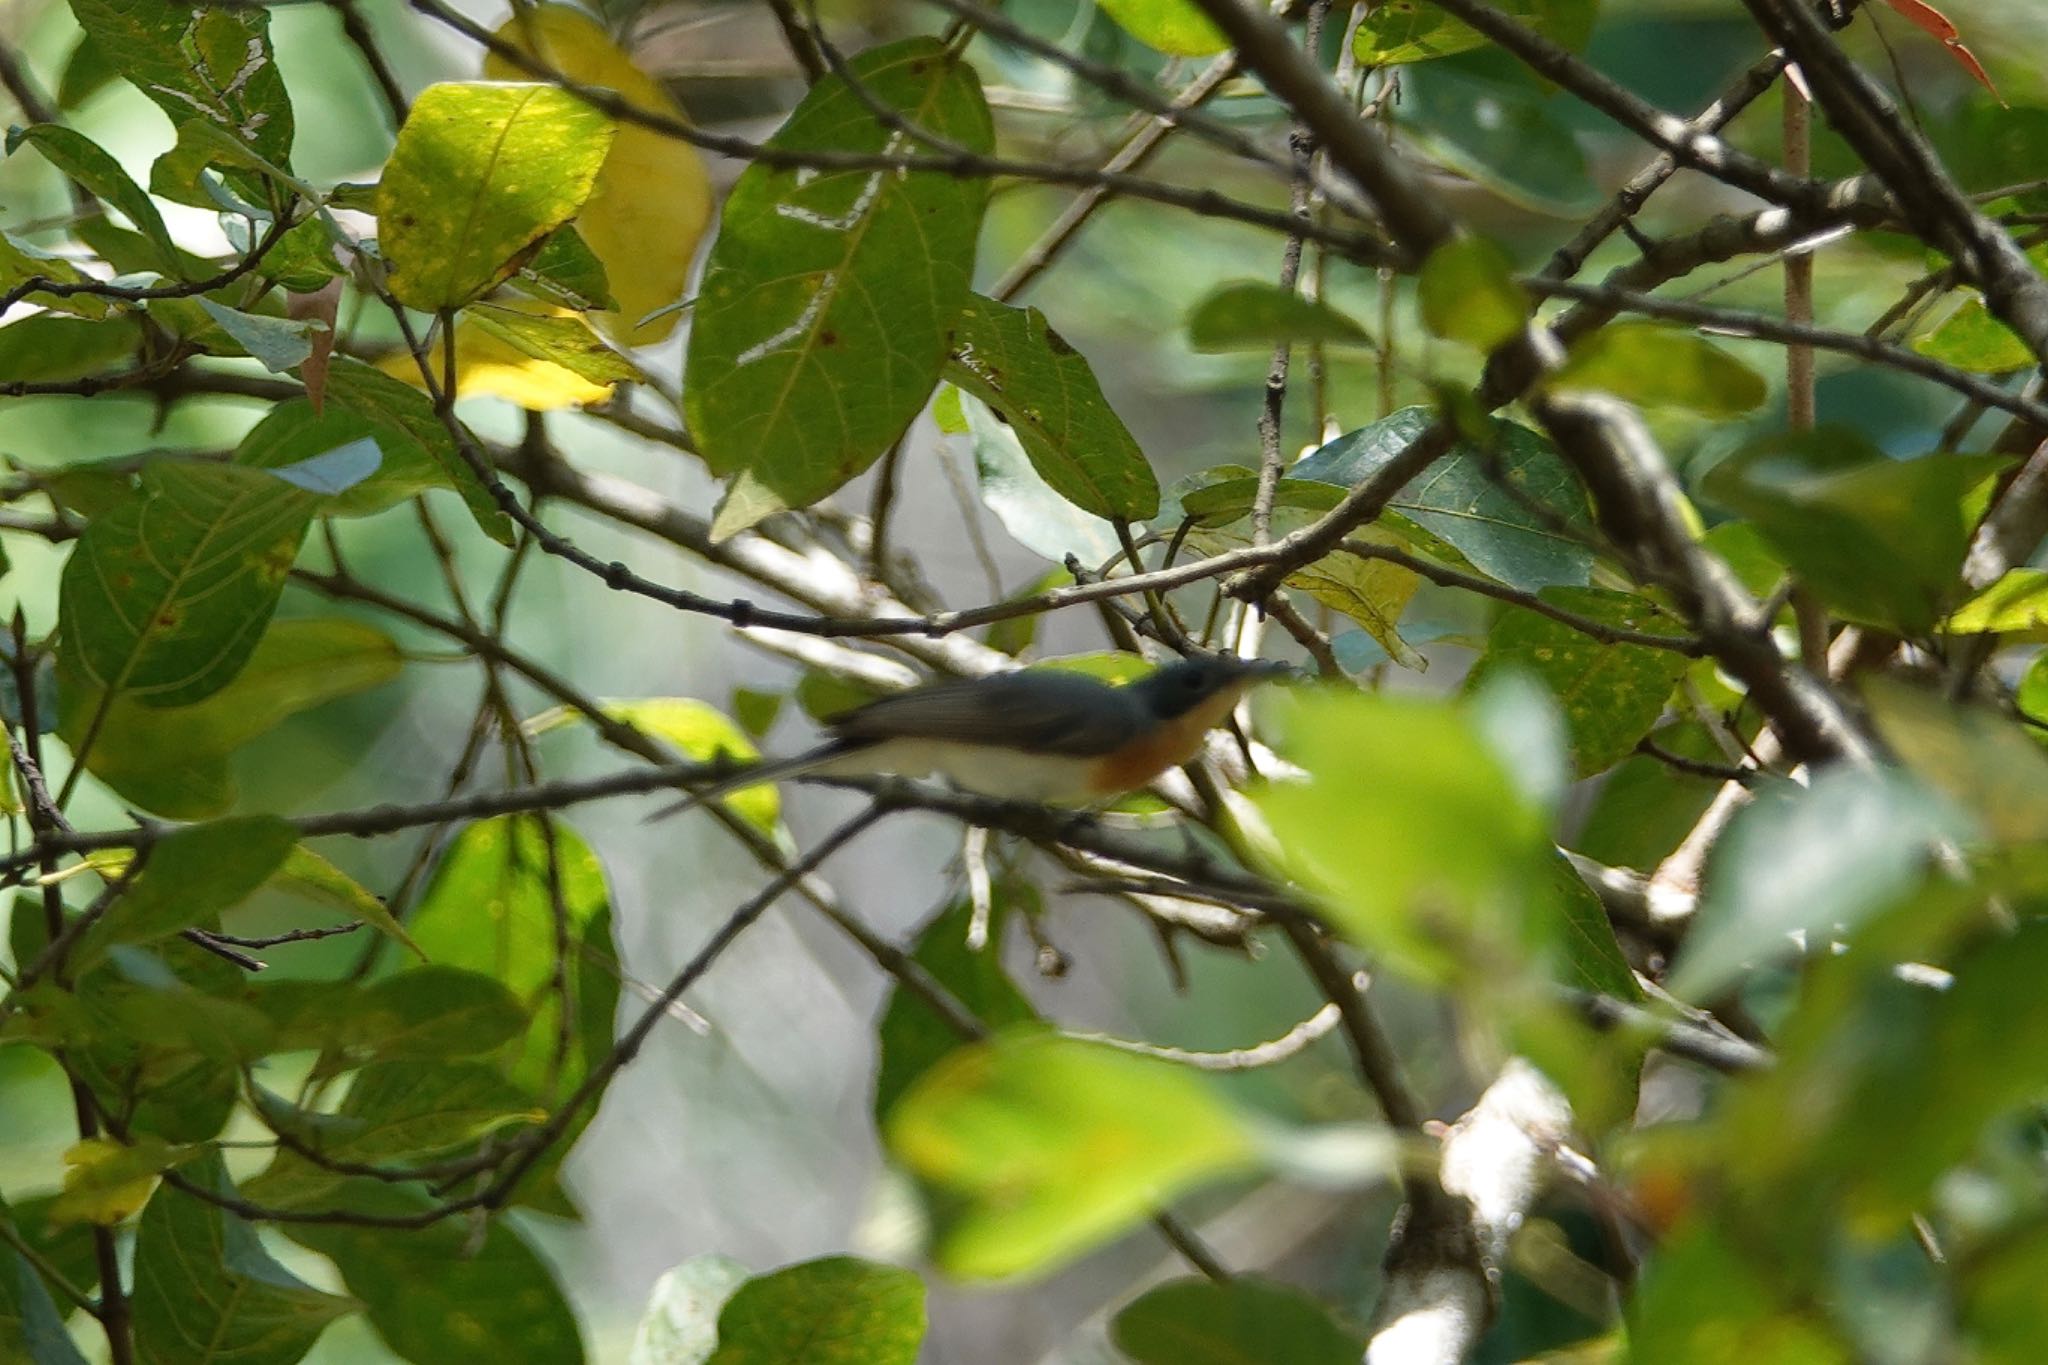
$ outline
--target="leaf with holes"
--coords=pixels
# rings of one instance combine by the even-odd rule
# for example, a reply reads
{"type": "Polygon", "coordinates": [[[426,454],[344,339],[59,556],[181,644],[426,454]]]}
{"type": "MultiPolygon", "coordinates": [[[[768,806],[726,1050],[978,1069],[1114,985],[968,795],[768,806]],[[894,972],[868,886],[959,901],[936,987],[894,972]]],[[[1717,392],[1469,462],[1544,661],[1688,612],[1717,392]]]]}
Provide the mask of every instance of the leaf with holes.
{"type": "MultiPolygon", "coordinates": [[[[712,470],[736,478],[716,516],[714,534],[724,538],[781,508],[809,506],[864,470],[903,434],[931,394],[967,294],[987,183],[930,172],[791,170],[756,164],[742,174],[730,195],[697,297],[683,383],[687,422],[712,470]]],[[[911,155],[920,145],[875,116],[865,100],[879,100],[925,130],[981,153],[992,147],[992,127],[978,78],[934,40],[920,37],[862,53],[848,64],[864,89],[858,93],[835,75],[819,81],[768,144],[785,151],[911,155]]]]}
{"type": "Polygon", "coordinates": [[[601,112],[558,88],[539,84],[443,83],[428,87],[414,102],[377,188],[378,243],[390,267],[390,290],[403,304],[430,312],[460,306],[506,278],[542,239],[573,217],[590,196],[613,135],[613,124],[601,112]]]}
{"type": "Polygon", "coordinates": [[[64,567],[60,589],[61,662],[75,674],[109,693],[150,705],[169,706],[195,703],[227,686],[247,662],[276,607],[288,572],[320,499],[269,471],[157,458],[143,467],[140,491],[88,526],[64,567]]]}
{"type": "Polygon", "coordinates": [[[1159,486],[1142,450],[1104,397],[1086,358],[1064,341],[1036,308],[1016,308],[973,294],[956,325],[944,377],[997,412],[1017,435],[1035,470],[1055,492],[1086,512],[1099,517],[1139,520],[1156,514],[1159,504],[1159,486]]]}

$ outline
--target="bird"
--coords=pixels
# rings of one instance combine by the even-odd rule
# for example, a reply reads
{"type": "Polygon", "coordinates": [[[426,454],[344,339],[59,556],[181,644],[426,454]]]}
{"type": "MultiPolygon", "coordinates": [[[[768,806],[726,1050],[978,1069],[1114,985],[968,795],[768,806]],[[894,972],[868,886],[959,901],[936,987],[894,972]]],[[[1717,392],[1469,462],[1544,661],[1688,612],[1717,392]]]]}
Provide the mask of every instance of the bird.
{"type": "Polygon", "coordinates": [[[1077,671],[1057,668],[1025,669],[930,683],[861,706],[826,721],[826,741],[791,758],[761,763],[714,782],[647,818],[665,818],[744,787],[802,776],[940,775],[962,790],[999,799],[1057,804],[1092,804],[1135,789],[1197,755],[1209,730],[1221,723],[1248,690],[1262,680],[1296,674],[1291,664],[1204,652],[1168,663],[1122,686],[1077,671]]]}

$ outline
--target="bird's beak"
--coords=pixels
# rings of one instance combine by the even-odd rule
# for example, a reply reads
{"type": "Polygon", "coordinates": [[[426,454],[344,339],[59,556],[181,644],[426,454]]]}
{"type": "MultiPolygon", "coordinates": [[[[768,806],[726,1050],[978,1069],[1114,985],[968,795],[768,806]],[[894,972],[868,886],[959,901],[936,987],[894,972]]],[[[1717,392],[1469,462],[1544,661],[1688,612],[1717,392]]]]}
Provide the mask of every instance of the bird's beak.
{"type": "Polygon", "coordinates": [[[1258,658],[1240,658],[1235,661],[1235,667],[1249,684],[1264,681],[1300,680],[1304,675],[1302,671],[1293,665],[1281,661],[1258,658]]]}

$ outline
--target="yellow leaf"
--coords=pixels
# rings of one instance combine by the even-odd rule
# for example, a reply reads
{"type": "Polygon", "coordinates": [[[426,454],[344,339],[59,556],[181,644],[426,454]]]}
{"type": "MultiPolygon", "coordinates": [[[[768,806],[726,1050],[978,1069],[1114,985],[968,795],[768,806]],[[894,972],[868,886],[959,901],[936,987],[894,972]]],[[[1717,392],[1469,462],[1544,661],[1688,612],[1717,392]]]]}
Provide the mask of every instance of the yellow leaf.
{"type": "MultiPolygon", "coordinates": [[[[669,336],[679,317],[674,311],[638,327],[639,319],[678,300],[686,288],[691,261],[711,216],[712,196],[708,173],[696,150],[687,143],[639,125],[621,124],[597,177],[594,191],[576,218],[577,231],[605,267],[611,293],[620,305],[618,313],[597,315],[605,332],[623,345],[647,345],[669,336]]],[[[682,112],[658,82],[639,70],[590,15],[565,5],[547,4],[514,15],[495,36],[579,83],[610,88],[636,108],[679,119],[682,112]]],[[[492,53],[485,59],[484,74],[493,80],[534,80],[537,76],[492,53]]]]}
{"type": "MultiPolygon", "coordinates": [[[[565,407],[602,402],[610,396],[613,386],[585,380],[561,366],[527,355],[501,339],[484,333],[464,320],[456,327],[457,397],[493,396],[508,400],[529,411],[547,411],[565,407]]],[[[416,362],[410,353],[398,350],[376,361],[377,369],[414,387],[424,387],[416,362]]]]}
{"type": "Polygon", "coordinates": [[[116,1225],[140,1210],[154,1190],[160,1171],[190,1155],[155,1138],[141,1138],[133,1147],[99,1136],[79,1141],[62,1154],[66,1169],[62,1191],[50,1207],[50,1219],[60,1224],[84,1221],[106,1226],[116,1225]]]}

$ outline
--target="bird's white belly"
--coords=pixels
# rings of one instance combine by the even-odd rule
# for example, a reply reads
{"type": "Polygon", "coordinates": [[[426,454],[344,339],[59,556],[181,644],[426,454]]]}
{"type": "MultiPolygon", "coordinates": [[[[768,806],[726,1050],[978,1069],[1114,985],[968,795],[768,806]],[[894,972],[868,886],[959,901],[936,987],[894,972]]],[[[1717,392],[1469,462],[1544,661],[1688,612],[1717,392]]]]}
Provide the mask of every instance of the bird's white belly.
{"type": "Polygon", "coordinates": [[[1030,754],[1011,749],[946,741],[899,739],[887,741],[818,771],[886,772],[910,777],[941,776],[964,790],[999,799],[1041,802],[1080,801],[1092,797],[1089,778],[1097,760],[1075,756],[1030,754]]]}

